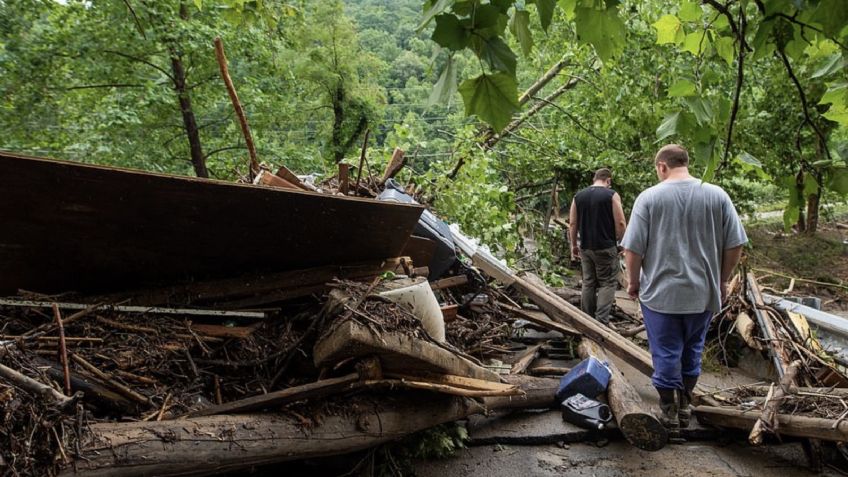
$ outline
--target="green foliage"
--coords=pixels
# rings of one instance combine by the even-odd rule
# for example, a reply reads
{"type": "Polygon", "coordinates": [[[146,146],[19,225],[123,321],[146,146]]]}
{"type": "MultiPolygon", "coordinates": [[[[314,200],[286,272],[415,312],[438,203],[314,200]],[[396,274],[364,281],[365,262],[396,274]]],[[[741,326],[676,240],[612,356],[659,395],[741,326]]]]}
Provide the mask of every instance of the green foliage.
{"type": "Polygon", "coordinates": [[[466,80],[459,88],[465,104],[466,114],[473,114],[488,122],[498,129],[502,129],[509,121],[513,112],[518,109],[517,86],[513,78],[506,73],[484,74],[475,78],[466,80]]]}

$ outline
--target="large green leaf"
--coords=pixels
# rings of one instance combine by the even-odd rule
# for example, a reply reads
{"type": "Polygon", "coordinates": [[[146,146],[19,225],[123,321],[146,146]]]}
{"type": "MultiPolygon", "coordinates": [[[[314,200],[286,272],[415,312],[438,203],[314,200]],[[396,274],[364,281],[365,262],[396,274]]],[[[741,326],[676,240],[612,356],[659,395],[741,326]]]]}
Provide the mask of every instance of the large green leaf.
{"type": "Polygon", "coordinates": [[[494,37],[487,39],[479,37],[473,37],[471,43],[473,50],[481,60],[485,61],[493,71],[500,71],[508,73],[514,77],[516,72],[517,60],[516,56],[505,42],[499,37],[494,37]]]}
{"type": "Polygon", "coordinates": [[[434,2],[428,2],[430,7],[425,9],[422,19],[416,29],[419,33],[423,30],[435,16],[441,14],[451,6],[456,0],[437,0],[434,2]]]}
{"type": "Polygon", "coordinates": [[[834,168],[831,172],[828,184],[828,189],[833,191],[842,196],[848,195],[848,169],[844,168],[834,168]]]}
{"type": "Polygon", "coordinates": [[[543,30],[547,32],[553,18],[554,10],[556,6],[557,0],[535,0],[541,24],[543,30]]]}
{"type": "Polygon", "coordinates": [[[824,31],[828,36],[835,37],[843,33],[845,28],[848,23],[848,6],[844,0],[820,0],[813,16],[814,21],[820,23],[824,31]]]}
{"type": "Polygon", "coordinates": [[[699,125],[707,125],[711,123],[713,119],[713,108],[709,102],[700,97],[686,97],[684,101],[694,115],[699,125]]]}
{"type": "Polygon", "coordinates": [[[453,51],[458,51],[463,49],[469,44],[470,32],[461,25],[459,18],[452,14],[442,14],[435,17],[436,25],[431,36],[432,40],[441,46],[449,49],[453,51]]]}
{"type": "Polygon", "coordinates": [[[720,36],[713,42],[716,52],[716,54],[726,62],[730,66],[732,65],[735,57],[734,40],[732,37],[720,36]]]}
{"type": "Polygon", "coordinates": [[[566,18],[573,21],[575,14],[575,10],[578,4],[578,0],[559,0],[559,5],[565,14],[566,18]]]}
{"type": "Polygon", "coordinates": [[[678,15],[680,20],[688,22],[694,22],[700,20],[703,12],[700,6],[697,2],[687,0],[682,3],[678,15]]]}
{"type": "Polygon", "coordinates": [[[440,103],[448,103],[453,96],[457,89],[457,77],[455,64],[453,55],[450,55],[448,58],[444,68],[428,99],[428,105],[440,103]]]}
{"type": "Polygon", "coordinates": [[[831,85],[820,101],[820,104],[830,104],[829,110],[822,115],[826,118],[836,122],[843,126],[848,126],[848,83],[842,83],[831,85]]]}
{"type": "Polygon", "coordinates": [[[776,50],[773,42],[769,41],[772,32],[774,28],[774,21],[764,21],[759,24],[753,40],[750,44],[754,48],[754,53],[752,57],[753,61],[766,57],[776,50]]]}
{"type": "Polygon", "coordinates": [[[493,5],[482,5],[475,9],[471,18],[463,21],[469,28],[473,29],[475,34],[485,39],[497,37],[503,34],[505,30],[509,20],[508,16],[502,13],[499,8],[493,5]]]}
{"type": "Polygon", "coordinates": [[[615,6],[602,11],[592,8],[578,7],[576,11],[577,34],[580,41],[585,44],[591,44],[602,61],[608,61],[622,52],[625,45],[625,25],[618,14],[618,10],[615,6]]]}
{"type": "Polygon", "coordinates": [[[517,84],[514,76],[500,72],[492,74],[482,74],[475,78],[468,79],[460,85],[459,90],[464,102],[466,115],[475,115],[499,131],[507,125],[515,112],[519,110],[517,84]]]}
{"type": "Polygon", "coordinates": [[[811,79],[814,79],[830,75],[843,69],[844,69],[845,65],[841,52],[839,52],[829,56],[824,65],[812,74],[811,79]]]}
{"type": "Polygon", "coordinates": [[[682,50],[692,53],[694,55],[698,56],[702,55],[710,44],[710,41],[705,31],[700,30],[686,35],[683,43],[682,50]]]}
{"type": "Polygon", "coordinates": [[[663,16],[656,22],[651,25],[657,30],[657,44],[681,44],[685,39],[685,32],[679,18],[673,15],[668,14],[663,16]]]}
{"type": "Polygon", "coordinates": [[[697,94],[697,86],[692,82],[688,80],[684,79],[678,81],[672,85],[668,89],[668,97],[682,97],[693,96],[697,94]]]}
{"type": "Polygon", "coordinates": [[[518,41],[524,55],[527,56],[532,51],[533,43],[533,38],[529,27],[530,23],[530,19],[529,12],[525,10],[518,10],[514,12],[511,23],[511,31],[518,41]]]}
{"type": "Polygon", "coordinates": [[[657,129],[656,131],[657,141],[661,141],[678,133],[678,125],[681,121],[681,112],[677,111],[666,115],[663,121],[657,129]]]}

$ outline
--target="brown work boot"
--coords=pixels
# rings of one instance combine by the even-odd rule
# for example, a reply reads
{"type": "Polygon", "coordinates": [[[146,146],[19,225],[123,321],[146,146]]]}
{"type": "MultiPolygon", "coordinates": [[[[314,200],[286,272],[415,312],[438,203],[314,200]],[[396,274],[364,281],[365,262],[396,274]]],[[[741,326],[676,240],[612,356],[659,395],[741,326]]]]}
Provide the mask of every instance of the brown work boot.
{"type": "Polygon", "coordinates": [[[680,427],[679,412],[680,410],[677,390],[671,389],[657,389],[660,399],[660,407],[661,413],[658,417],[661,423],[665,426],[669,433],[669,439],[680,438],[680,427]]]}
{"type": "Polygon", "coordinates": [[[691,409],[690,405],[692,401],[693,392],[697,383],[698,377],[688,377],[684,376],[683,379],[684,389],[678,390],[679,404],[679,410],[678,414],[679,422],[681,428],[688,428],[691,418],[691,409]]]}

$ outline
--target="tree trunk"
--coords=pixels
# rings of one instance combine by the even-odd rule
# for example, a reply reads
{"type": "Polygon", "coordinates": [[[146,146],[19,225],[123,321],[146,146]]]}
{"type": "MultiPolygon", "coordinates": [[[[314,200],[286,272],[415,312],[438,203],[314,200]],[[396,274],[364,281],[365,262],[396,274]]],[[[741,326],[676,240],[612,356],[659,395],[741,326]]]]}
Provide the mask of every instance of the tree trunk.
{"type": "Polygon", "coordinates": [[[209,176],[204,157],[198,128],[189,93],[187,89],[185,71],[180,56],[175,55],[171,58],[173,74],[174,87],[177,94],[190,149],[191,161],[197,176],[205,178],[209,176]]]}
{"type": "Polygon", "coordinates": [[[807,216],[806,233],[811,234],[816,233],[818,224],[819,215],[820,195],[818,194],[811,194],[807,199],[807,216]]]}
{"type": "MultiPolygon", "coordinates": [[[[799,197],[804,197],[804,177],[803,170],[799,170],[799,171],[796,175],[796,192],[799,197]]],[[[799,204],[799,214],[797,224],[798,232],[802,233],[806,231],[806,224],[805,215],[804,211],[803,204],[799,204]]]]}

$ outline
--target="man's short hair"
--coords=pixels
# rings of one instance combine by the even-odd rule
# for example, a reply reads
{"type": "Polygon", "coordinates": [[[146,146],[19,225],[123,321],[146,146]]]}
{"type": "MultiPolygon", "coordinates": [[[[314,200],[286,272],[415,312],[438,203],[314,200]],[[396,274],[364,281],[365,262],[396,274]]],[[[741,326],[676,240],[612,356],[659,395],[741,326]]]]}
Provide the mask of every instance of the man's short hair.
{"type": "Polygon", "coordinates": [[[601,168],[596,171],[593,178],[593,181],[602,181],[606,180],[611,179],[612,175],[611,171],[607,168],[601,168]]]}
{"type": "Polygon", "coordinates": [[[674,168],[688,166],[689,162],[689,158],[687,150],[681,146],[676,144],[670,144],[661,148],[657,154],[655,159],[655,163],[664,162],[670,168],[674,168]]]}

